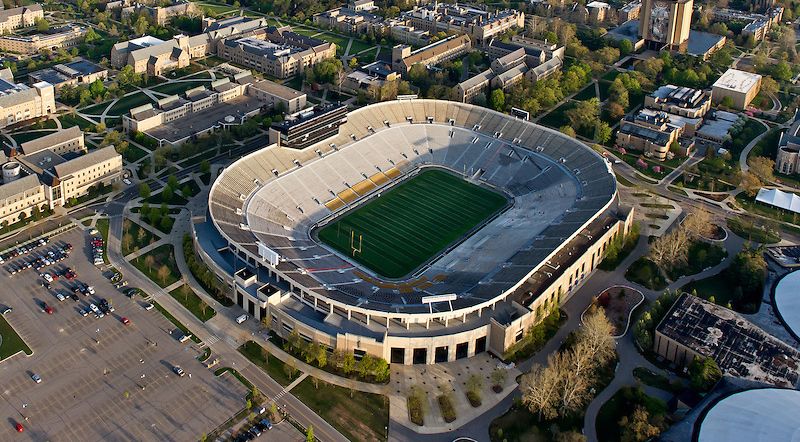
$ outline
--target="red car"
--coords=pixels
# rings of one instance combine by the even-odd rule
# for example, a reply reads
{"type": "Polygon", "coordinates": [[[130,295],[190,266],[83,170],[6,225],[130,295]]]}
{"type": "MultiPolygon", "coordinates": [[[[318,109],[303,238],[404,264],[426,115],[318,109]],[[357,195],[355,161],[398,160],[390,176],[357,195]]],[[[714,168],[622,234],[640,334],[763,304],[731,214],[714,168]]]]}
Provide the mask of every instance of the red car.
{"type": "Polygon", "coordinates": [[[44,309],[47,314],[50,315],[54,314],[54,310],[51,306],[47,305],[45,305],[44,309]]]}
{"type": "Polygon", "coordinates": [[[126,317],[122,317],[121,320],[121,321],[124,325],[128,325],[130,324],[130,320],[126,317]]]}
{"type": "Polygon", "coordinates": [[[15,427],[16,431],[20,433],[24,432],[24,428],[22,424],[20,423],[15,423],[15,427]]]}

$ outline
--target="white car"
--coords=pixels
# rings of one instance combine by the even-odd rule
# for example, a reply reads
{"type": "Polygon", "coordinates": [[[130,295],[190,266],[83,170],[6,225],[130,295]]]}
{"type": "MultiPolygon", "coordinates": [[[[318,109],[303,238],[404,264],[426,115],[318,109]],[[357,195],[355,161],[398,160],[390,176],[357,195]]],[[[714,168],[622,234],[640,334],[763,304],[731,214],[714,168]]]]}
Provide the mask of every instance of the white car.
{"type": "Polygon", "coordinates": [[[40,275],[43,279],[49,283],[52,283],[53,281],[53,280],[52,276],[48,273],[43,273],[45,274],[40,275]]]}
{"type": "Polygon", "coordinates": [[[126,178],[125,178],[122,180],[124,184],[129,185],[131,185],[132,184],[130,180],[126,178]]]}
{"type": "Polygon", "coordinates": [[[147,311],[151,310],[155,307],[154,306],[152,303],[148,303],[144,305],[144,309],[147,311]]]}
{"type": "Polygon", "coordinates": [[[95,295],[95,291],[93,287],[92,286],[88,286],[86,289],[89,294],[91,295],[95,295]]]}
{"type": "Polygon", "coordinates": [[[55,297],[60,301],[64,301],[66,299],[64,295],[62,293],[58,292],[56,292],[55,297]]]}

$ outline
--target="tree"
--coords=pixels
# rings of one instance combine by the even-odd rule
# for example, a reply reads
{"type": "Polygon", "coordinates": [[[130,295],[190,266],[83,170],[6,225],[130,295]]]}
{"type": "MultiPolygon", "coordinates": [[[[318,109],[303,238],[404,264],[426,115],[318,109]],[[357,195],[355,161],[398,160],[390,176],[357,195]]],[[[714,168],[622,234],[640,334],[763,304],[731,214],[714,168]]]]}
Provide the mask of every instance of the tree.
{"type": "Polygon", "coordinates": [[[151,192],[150,188],[148,184],[144,182],[141,182],[139,186],[139,194],[140,198],[145,199],[145,200],[149,198],[151,194],[151,192]]]}
{"type": "Polygon", "coordinates": [[[677,228],[666,234],[655,239],[651,244],[650,250],[647,257],[661,269],[672,268],[679,268],[683,266],[687,263],[690,238],[685,228],[677,228]]]}
{"type": "Polygon", "coordinates": [[[595,125],[594,136],[594,141],[595,141],[601,144],[605,144],[607,142],[611,139],[612,131],[610,127],[606,122],[602,121],[598,121],[595,125]]]}
{"type": "Polygon", "coordinates": [[[690,379],[690,384],[693,389],[700,391],[708,391],[722,378],[722,373],[716,362],[712,358],[698,357],[693,359],[688,368],[690,379]]]}
{"type": "Polygon", "coordinates": [[[578,102],[576,106],[566,111],[566,115],[570,123],[570,126],[574,128],[593,128],[599,119],[600,111],[600,103],[598,98],[594,97],[589,100],[578,102]]]}
{"type": "Polygon", "coordinates": [[[536,363],[532,368],[531,371],[523,376],[520,382],[520,390],[522,393],[522,401],[532,413],[538,415],[539,419],[545,419],[549,420],[555,418],[558,414],[557,405],[557,401],[559,393],[560,375],[556,370],[553,354],[548,357],[548,364],[546,368],[536,363]]]}
{"type": "Polygon", "coordinates": [[[306,431],[306,442],[314,442],[315,440],[315,438],[312,425],[309,425],[309,426],[306,431]]]}
{"type": "Polygon", "coordinates": [[[489,104],[491,108],[497,111],[503,111],[505,104],[505,94],[502,89],[495,89],[491,91],[489,99],[489,104]]]}
{"type": "Polygon", "coordinates": [[[727,108],[732,108],[736,105],[735,104],[733,100],[730,96],[726,96],[721,100],[720,105],[727,108]]]}
{"type": "Polygon", "coordinates": [[[344,374],[347,375],[351,373],[355,367],[356,363],[353,353],[346,353],[343,358],[341,367],[344,374]]]}
{"type": "Polygon", "coordinates": [[[620,55],[623,56],[627,55],[633,51],[633,45],[631,41],[626,39],[622,39],[619,43],[619,45],[620,55]]]}
{"type": "Polygon", "coordinates": [[[643,442],[652,438],[660,434],[661,429],[650,422],[650,417],[648,411],[640,405],[637,405],[630,417],[624,416],[619,420],[619,425],[622,430],[621,435],[621,442],[643,442]]]}
{"type": "Polygon", "coordinates": [[[42,32],[46,31],[50,29],[50,25],[49,21],[43,18],[40,18],[35,20],[35,24],[37,31],[42,32]]]}
{"type": "Polygon", "coordinates": [[[571,126],[565,125],[561,127],[560,126],[559,131],[562,133],[568,136],[573,138],[577,136],[576,135],[575,131],[571,126]]]}
{"type": "Polygon", "coordinates": [[[147,255],[145,258],[145,264],[148,268],[148,272],[152,272],[152,267],[155,261],[152,255],[147,255]]]}
{"type": "Polygon", "coordinates": [[[614,102],[606,102],[605,109],[608,115],[611,120],[620,120],[625,114],[625,108],[618,103],[614,102]]]}
{"type": "Polygon", "coordinates": [[[170,270],[166,265],[162,265],[158,270],[157,274],[159,279],[161,280],[162,284],[166,284],[166,280],[167,278],[170,274],[170,270]]]}
{"type": "Polygon", "coordinates": [[[769,158],[761,156],[758,156],[753,158],[749,161],[750,171],[760,179],[765,182],[771,182],[775,180],[774,173],[775,161],[769,158]]]}
{"type": "Polygon", "coordinates": [[[764,258],[762,251],[758,249],[744,249],[736,255],[727,272],[736,284],[741,287],[743,292],[749,294],[756,294],[760,295],[767,273],[767,264],[764,258]]]}
{"type": "Polygon", "coordinates": [[[768,76],[763,76],[761,86],[761,92],[768,95],[772,95],[776,94],[779,90],[779,86],[778,82],[773,79],[772,77],[768,76]]]}
{"type": "Polygon", "coordinates": [[[173,189],[170,185],[166,185],[162,191],[161,196],[161,200],[164,202],[171,203],[173,199],[174,193],[173,189]]]}
{"type": "Polygon", "coordinates": [[[96,41],[98,41],[102,39],[99,34],[96,33],[93,28],[90,27],[84,36],[84,39],[85,43],[89,43],[90,44],[96,41]]]}
{"type": "Polygon", "coordinates": [[[772,77],[778,80],[786,82],[792,79],[792,69],[786,61],[782,60],[772,67],[771,71],[772,77]]]}
{"type": "Polygon", "coordinates": [[[761,180],[754,174],[749,172],[741,173],[740,186],[745,192],[748,196],[753,197],[756,195],[762,186],[761,180]]]}
{"type": "Polygon", "coordinates": [[[208,160],[202,160],[200,164],[200,171],[202,174],[206,174],[210,173],[210,164],[208,160]]]}

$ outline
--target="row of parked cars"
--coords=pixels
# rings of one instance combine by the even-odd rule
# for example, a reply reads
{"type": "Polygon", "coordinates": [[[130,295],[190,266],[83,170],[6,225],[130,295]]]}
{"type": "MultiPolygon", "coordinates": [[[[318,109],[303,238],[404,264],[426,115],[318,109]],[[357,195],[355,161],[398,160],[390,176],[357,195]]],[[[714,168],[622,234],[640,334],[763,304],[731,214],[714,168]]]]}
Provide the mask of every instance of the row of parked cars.
{"type": "Polygon", "coordinates": [[[8,265],[7,269],[11,277],[12,276],[24,270],[34,268],[37,272],[41,272],[44,268],[58,263],[68,258],[72,248],[71,244],[66,244],[62,246],[52,248],[30,257],[18,260],[8,265]]]}
{"type": "Polygon", "coordinates": [[[12,249],[5,253],[0,256],[0,265],[11,259],[15,258],[19,256],[23,256],[27,254],[32,252],[38,248],[48,244],[49,238],[47,237],[43,237],[12,249]]]}
{"type": "Polygon", "coordinates": [[[93,237],[90,242],[92,249],[93,263],[96,267],[104,264],[103,254],[104,240],[100,237],[93,237]]]}
{"type": "Polygon", "coordinates": [[[234,438],[234,442],[243,442],[247,441],[252,440],[259,437],[263,432],[271,429],[272,425],[269,419],[265,418],[258,422],[249,429],[247,430],[242,430],[236,438],[234,438]]]}

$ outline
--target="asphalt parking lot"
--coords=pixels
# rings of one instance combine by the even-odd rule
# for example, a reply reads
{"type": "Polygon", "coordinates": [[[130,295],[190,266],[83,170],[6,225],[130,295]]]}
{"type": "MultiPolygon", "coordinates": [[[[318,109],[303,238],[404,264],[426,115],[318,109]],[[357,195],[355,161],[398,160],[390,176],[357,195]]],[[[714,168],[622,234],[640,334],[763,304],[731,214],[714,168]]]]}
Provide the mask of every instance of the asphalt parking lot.
{"type": "Polygon", "coordinates": [[[179,441],[196,440],[226,420],[242,407],[247,390],[239,381],[228,375],[217,378],[195,358],[203,352],[192,340],[180,343],[169,335],[174,326],[156,310],[145,311],[141,297],[131,300],[113,285],[91,261],[88,232],[73,229],[51,240],[45,250],[67,242],[75,246],[69,258],[41,271],[71,267],[77,274],[77,281],[94,287],[96,296],[78,295],[79,301],[56,299],[55,290],[68,295],[76,282],[58,278],[49,291],[40,285],[43,280],[33,268],[10,276],[6,268],[13,260],[0,267],[0,303],[14,309],[5,317],[34,351],[33,356],[17,355],[0,363],[0,440],[44,440],[85,441],[132,440],[179,441]],[[98,320],[92,315],[82,316],[80,310],[102,297],[107,299],[116,311],[98,320]],[[179,377],[171,370],[176,365],[181,366],[188,376],[179,377]],[[55,309],[51,316],[42,311],[42,300],[55,309]],[[25,431],[19,435],[13,426],[18,422],[24,425],[25,431]],[[36,373],[43,381],[37,384],[30,377],[36,373]],[[123,316],[130,320],[129,326],[122,323],[123,316]]]}

